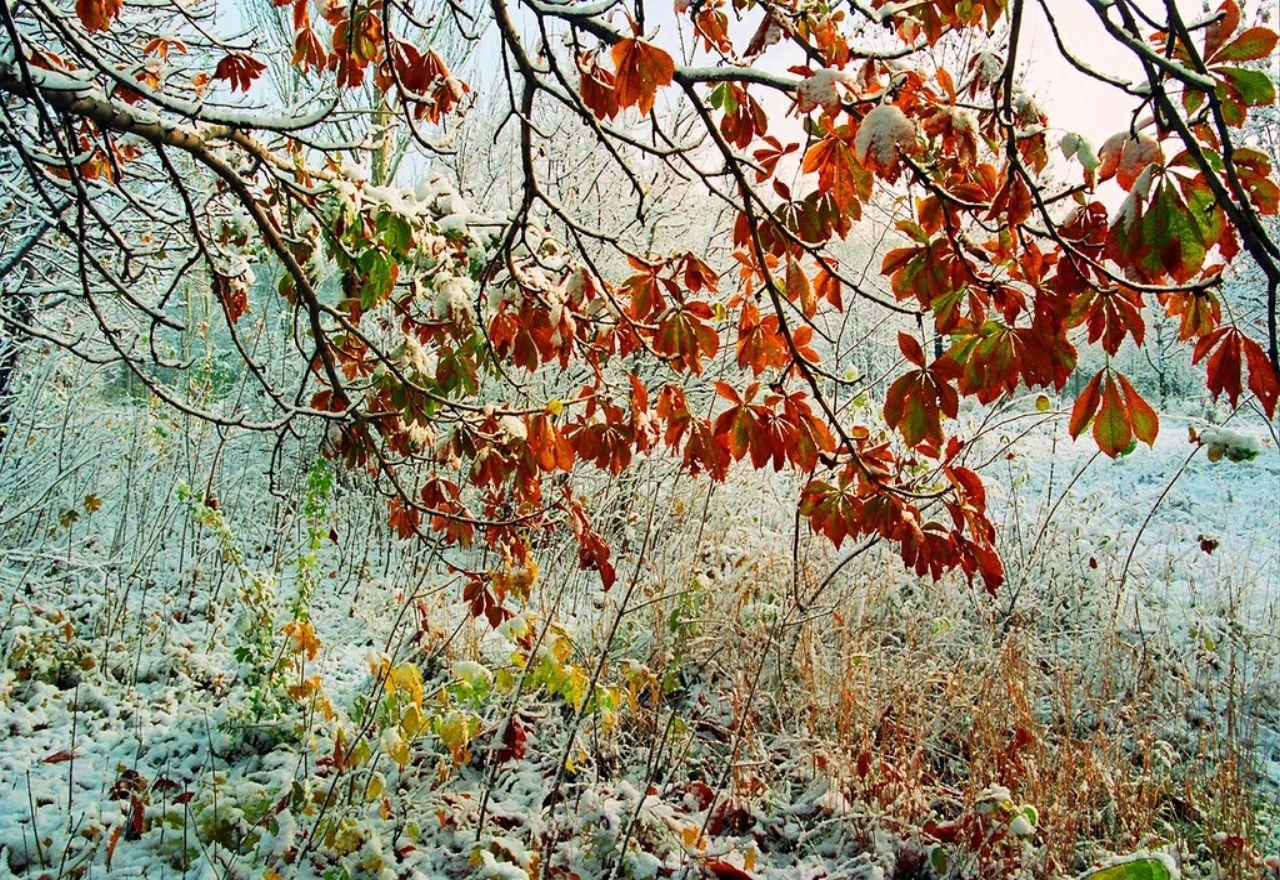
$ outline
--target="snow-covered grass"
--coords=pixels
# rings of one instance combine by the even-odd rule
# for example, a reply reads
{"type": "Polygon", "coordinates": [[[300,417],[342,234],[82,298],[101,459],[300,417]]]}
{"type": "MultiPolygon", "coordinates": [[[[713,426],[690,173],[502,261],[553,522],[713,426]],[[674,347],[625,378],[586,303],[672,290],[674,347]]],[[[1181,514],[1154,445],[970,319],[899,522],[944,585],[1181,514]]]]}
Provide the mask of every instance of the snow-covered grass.
{"type": "Polygon", "coordinates": [[[920,582],[879,545],[829,547],[794,533],[794,487],[786,479],[739,473],[723,486],[676,479],[664,461],[649,460],[627,486],[601,486],[594,503],[618,553],[620,581],[608,595],[553,547],[521,613],[498,629],[469,618],[455,582],[429,550],[395,541],[363,485],[290,449],[272,487],[258,440],[234,438],[113,396],[79,372],[44,387],[0,452],[0,589],[0,869],[21,877],[696,877],[829,878],[1073,876],[1131,852],[1157,852],[1186,877],[1257,877],[1279,846],[1280,727],[1275,605],[1280,592],[1280,458],[1261,426],[1195,427],[1202,442],[1259,449],[1256,457],[1209,456],[1170,418],[1157,444],[1111,462],[1063,436],[1060,421],[1037,428],[1006,451],[996,430],[972,456],[985,466],[1010,580],[995,597],[956,581],[920,582]]]}

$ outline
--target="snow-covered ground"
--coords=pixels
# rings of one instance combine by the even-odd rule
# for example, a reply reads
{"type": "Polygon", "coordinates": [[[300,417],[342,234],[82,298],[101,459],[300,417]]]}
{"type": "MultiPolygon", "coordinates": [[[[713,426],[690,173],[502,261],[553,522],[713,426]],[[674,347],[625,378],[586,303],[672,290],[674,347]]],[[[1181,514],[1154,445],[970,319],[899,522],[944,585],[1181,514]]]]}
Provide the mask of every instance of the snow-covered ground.
{"type": "MultiPolygon", "coordinates": [[[[560,876],[678,876],[684,865],[720,877],[888,877],[930,857],[926,846],[853,803],[780,732],[765,750],[738,756],[745,767],[776,762],[782,781],[746,800],[722,799],[712,772],[731,754],[737,697],[715,692],[712,666],[676,670],[669,710],[651,711],[641,653],[624,651],[574,747],[564,752],[587,773],[557,767],[596,656],[588,646],[619,601],[617,590],[575,627],[573,614],[537,648],[517,626],[449,644],[451,585],[425,594],[417,633],[430,649],[416,661],[423,693],[386,684],[411,652],[389,640],[414,588],[415,561],[407,557],[365,558],[326,544],[319,565],[340,575],[320,579],[311,607],[320,647],[315,658],[268,628],[273,648],[289,658],[288,687],[303,687],[314,675],[319,687],[260,724],[245,706],[245,584],[209,529],[191,527],[183,505],[170,506],[141,583],[110,556],[123,499],[111,495],[78,525],[61,527],[65,545],[43,554],[16,544],[4,550],[4,668],[0,672],[0,874],[42,877],[536,877],[547,846],[560,876]],[[639,725],[679,718],[690,732],[651,730],[653,754],[625,749],[641,741],[639,725]],[[515,736],[504,724],[522,663],[530,663],[515,736]],[[680,766],[646,777],[663,759],[661,736],[686,743],[680,766]],[[562,807],[547,787],[557,776],[575,795],[562,807]],[[359,708],[379,679],[385,679],[376,713],[359,708]],[[349,737],[364,725],[371,754],[359,754],[349,737]]],[[[1213,461],[1187,441],[1186,424],[1167,417],[1158,443],[1112,462],[1053,428],[1026,438],[986,467],[991,504],[1003,529],[1010,584],[980,614],[1040,615],[1052,630],[1063,603],[1114,605],[1114,631],[1183,665],[1197,695],[1234,672],[1256,744],[1265,800],[1280,790],[1275,611],[1280,598],[1280,457],[1259,427],[1260,454],[1249,462],[1213,461]]],[[[786,549],[791,518],[786,494],[757,486],[752,506],[732,490],[715,495],[706,532],[708,571],[749,571],[752,578],[778,575],[744,562],[786,549]]],[[[902,606],[920,614],[958,614],[959,584],[921,591],[902,606]]],[[[671,606],[668,657],[729,634],[681,630],[681,596],[671,606]]],[[[757,590],[735,608],[744,632],[764,631],[776,599],[757,590]]],[[[993,795],[988,813],[1028,837],[1028,819],[993,795]]],[[[251,504],[227,518],[234,542],[251,545],[251,504]]],[[[1211,727],[1221,706],[1187,705],[1187,717],[1211,727]]],[[[276,560],[282,608],[294,563],[276,560]]],[[[847,596],[864,589],[866,571],[851,577],[847,596]]],[[[1170,718],[1171,742],[1192,729],[1170,718]]],[[[705,490],[695,486],[692,519],[705,490]]],[[[244,569],[266,563],[250,552],[244,569]]]]}
{"type": "MultiPolygon", "coordinates": [[[[1205,448],[1189,440],[1189,429],[1200,433],[1209,430],[1202,421],[1166,416],[1153,449],[1142,445],[1113,461],[1099,454],[1089,436],[1073,441],[1056,427],[1017,445],[1010,459],[991,463],[988,493],[1012,542],[1040,535],[1040,540],[1073,542],[1079,554],[1118,564],[1114,574],[1118,579],[1132,550],[1128,579],[1143,586],[1143,598],[1158,605],[1194,608],[1231,598],[1254,616],[1270,616],[1280,600],[1280,457],[1263,426],[1242,427],[1238,433],[1256,443],[1259,454],[1250,461],[1211,460],[1205,448]],[[1044,516],[1053,509],[1053,520],[1044,527],[1044,516]]],[[[1039,543],[1025,547],[1026,552],[1041,548],[1039,543]]]]}

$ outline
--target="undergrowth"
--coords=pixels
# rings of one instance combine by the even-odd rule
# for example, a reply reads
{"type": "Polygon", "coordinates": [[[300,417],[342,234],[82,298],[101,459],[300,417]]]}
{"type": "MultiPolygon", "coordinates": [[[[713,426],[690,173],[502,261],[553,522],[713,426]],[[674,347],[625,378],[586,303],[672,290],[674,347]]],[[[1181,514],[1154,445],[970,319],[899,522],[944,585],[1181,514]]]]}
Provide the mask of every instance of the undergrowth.
{"type": "MultiPolygon", "coordinates": [[[[1277,816],[1259,737],[1275,721],[1274,626],[1238,600],[1231,577],[1184,609],[1155,602],[1150,584],[1177,574],[1148,559],[1119,577],[1129,547],[1101,546],[1069,522],[1012,527],[1006,558],[1023,561],[1008,591],[990,597],[959,582],[921,583],[871,543],[830,551],[795,534],[784,485],[747,477],[719,489],[670,481],[657,463],[632,491],[601,491],[594,515],[614,528],[626,577],[608,594],[577,573],[572,553],[552,554],[545,570],[508,571],[514,615],[496,627],[458,601],[460,585],[430,550],[395,549],[358,485],[340,485],[324,463],[300,462],[295,493],[269,500],[249,487],[214,492],[158,432],[138,432],[133,452],[172,463],[177,487],[101,498],[81,515],[8,525],[10,547],[64,545],[52,552],[8,551],[0,706],[7,736],[0,864],[19,877],[138,877],[162,865],[176,877],[589,878],[699,877],[899,878],[1078,877],[1129,853],[1151,854],[1189,878],[1256,878],[1274,870],[1277,816]],[[160,512],[169,528],[162,539],[140,526],[160,512]]],[[[62,497],[98,496],[88,475],[63,487],[62,497]]]]}

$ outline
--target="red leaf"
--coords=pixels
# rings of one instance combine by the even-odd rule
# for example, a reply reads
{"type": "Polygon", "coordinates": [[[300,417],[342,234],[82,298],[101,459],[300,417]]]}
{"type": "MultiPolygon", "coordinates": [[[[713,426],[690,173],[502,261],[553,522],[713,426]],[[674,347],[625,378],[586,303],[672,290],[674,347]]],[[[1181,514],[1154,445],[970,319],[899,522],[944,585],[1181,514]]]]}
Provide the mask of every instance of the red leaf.
{"type": "Polygon", "coordinates": [[[1109,368],[1105,368],[1094,376],[1076,401],[1069,424],[1069,429],[1073,437],[1078,437],[1092,420],[1094,437],[1100,449],[1113,458],[1128,448],[1135,438],[1152,446],[1160,427],[1157,413],[1138,393],[1125,376],[1109,368]]]}
{"type": "MultiPolygon", "coordinates": [[[[952,418],[958,416],[958,394],[947,380],[956,374],[952,362],[942,359],[931,368],[914,370],[898,378],[887,392],[884,407],[884,418],[889,426],[899,429],[907,443],[914,447],[928,440],[936,451],[943,443],[941,419],[944,414],[952,418]]],[[[900,333],[900,346],[905,338],[915,344],[913,338],[900,333]]],[[[918,354],[923,362],[923,351],[918,354]]]]}
{"type": "Polygon", "coordinates": [[[401,538],[407,539],[412,537],[418,532],[420,520],[420,514],[417,508],[405,504],[402,498],[396,497],[388,501],[389,517],[389,522],[401,538]]]}
{"type": "Polygon", "coordinates": [[[1098,408],[1101,398],[1101,381],[1105,370],[1096,374],[1090,381],[1075,402],[1069,424],[1069,431],[1073,437],[1078,437],[1087,427],[1098,408]]]}
{"type": "Polygon", "coordinates": [[[266,68],[265,64],[245,53],[239,52],[232,52],[224,57],[215,68],[214,79],[221,80],[228,82],[233,90],[248,91],[252,84],[266,68]]]}
{"type": "Polygon", "coordinates": [[[109,870],[111,866],[115,850],[124,829],[124,825],[119,825],[114,828],[109,838],[106,850],[106,865],[109,870]]]}
{"type": "Polygon", "coordinates": [[[613,73],[600,66],[596,61],[594,53],[581,55],[578,61],[580,75],[579,90],[584,103],[593,113],[597,119],[614,118],[620,110],[618,97],[615,88],[615,78],[613,73]]]}
{"type": "Polygon", "coordinates": [[[725,880],[754,880],[753,875],[723,858],[711,858],[704,862],[705,868],[716,877],[725,880]]]}
{"type": "Polygon", "coordinates": [[[897,337],[900,350],[910,363],[923,369],[925,366],[925,356],[922,348],[918,340],[909,334],[903,332],[899,332],[897,337]]]}
{"type": "Polygon", "coordinates": [[[747,297],[743,304],[738,327],[737,362],[740,367],[750,367],[756,376],[767,369],[784,367],[788,362],[789,354],[784,337],[778,332],[779,324],[776,315],[769,315],[762,320],[755,301],[747,297]]]}
{"type": "Polygon", "coordinates": [[[247,296],[247,287],[241,279],[232,279],[218,273],[215,277],[215,293],[225,309],[228,320],[234,324],[249,311],[249,304],[247,296]]]}
{"type": "Polygon", "coordinates": [[[319,37],[314,29],[308,25],[297,30],[295,36],[292,63],[305,73],[309,68],[323,69],[327,61],[327,56],[319,37]]]}
{"type": "Polygon", "coordinates": [[[1154,410],[1136,391],[1126,377],[1117,373],[1118,380],[1122,389],[1128,411],[1128,416],[1134,437],[1152,447],[1158,431],[1159,425],[1158,417],[1154,410]]]}
{"type": "Polygon", "coordinates": [[[1236,0],[1226,0],[1219,8],[1220,17],[1216,17],[1214,21],[1205,30],[1205,56],[1212,59],[1240,25],[1240,11],[1236,0]]]}
{"type": "Polygon", "coordinates": [[[722,442],[735,461],[742,459],[758,440],[759,428],[754,408],[744,403],[740,403],[720,414],[715,421],[714,432],[717,439],[722,442]]]}
{"type": "Polygon", "coordinates": [[[1243,336],[1242,343],[1249,372],[1248,387],[1257,397],[1268,417],[1274,418],[1276,410],[1277,400],[1280,396],[1280,380],[1273,365],[1260,345],[1252,339],[1243,336]]]}
{"type": "Polygon", "coordinates": [[[136,794],[130,797],[130,805],[129,822],[125,832],[125,840],[139,840],[146,830],[145,811],[145,803],[136,794]]]}
{"type": "Polygon", "coordinates": [[[1236,404],[1242,389],[1241,373],[1242,361],[1242,333],[1233,327],[1222,327],[1200,339],[1194,350],[1192,363],[1197,363],[1213,350],[1206,364],[1208,389],[1215,398],[1225,392],[1232,405],[1236,404]]]}
{"type": "Polygon", "coordinates": [[[653,344],[655,350],[661,354],[669,356],[673,367],[700,375],[702,368],[702,358],[714,356],[718,348],[720,338],[708,321],[713,315],[710,306],[703,302],[690,302],[679,308],[670,310],[660,323],[653,344]]]}
{"type": "Polygon", "coordinates": [[[525,757],[528,735],[528,727],[517,715],[512,717],[503,730],[502,740],[503,744],[502,748],[498,750],[495,757],[499,765],[514,760],[521,760],[525,757]]]}
{"type": "Polygon", "coordinates": [[[863,506],[853,487],[842,484],[838,487],[822,481],[814,480],[807,484],[802,492],[800,513],[808,519],[811,527],[814,531],[827,537],[839,549],[845,537],[856,535],[861,531],[863,506]]]}

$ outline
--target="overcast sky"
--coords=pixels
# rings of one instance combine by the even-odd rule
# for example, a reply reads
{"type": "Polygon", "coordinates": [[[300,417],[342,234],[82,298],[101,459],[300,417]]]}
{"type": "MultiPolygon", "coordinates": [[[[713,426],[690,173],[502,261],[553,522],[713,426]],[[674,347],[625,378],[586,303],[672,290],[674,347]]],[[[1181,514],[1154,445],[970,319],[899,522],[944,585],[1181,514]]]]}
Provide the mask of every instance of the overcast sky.
{"type": "MultiPolygon", "coordinates": [[[[1128,125],[1133,104],[1130,97],[1075,70],[1060,54],[1039,3],[1029,1],[1019,56],[1030,60],[1026,67],[1027,85],[1047,113],[1053,128],[1082,133],[1096,145],[1128,125]]],[[[1137,80],[1143,77],[1141,66],[1131,53],[1117,46],[1084,0],[1050,0],[1064,42],[1073,53],[1093,67],[1128,80],[1137,80]]],[[[1202,4],[1183,1],[1178,6],[1192,19],[1198,17],[1202,4]]]]}

